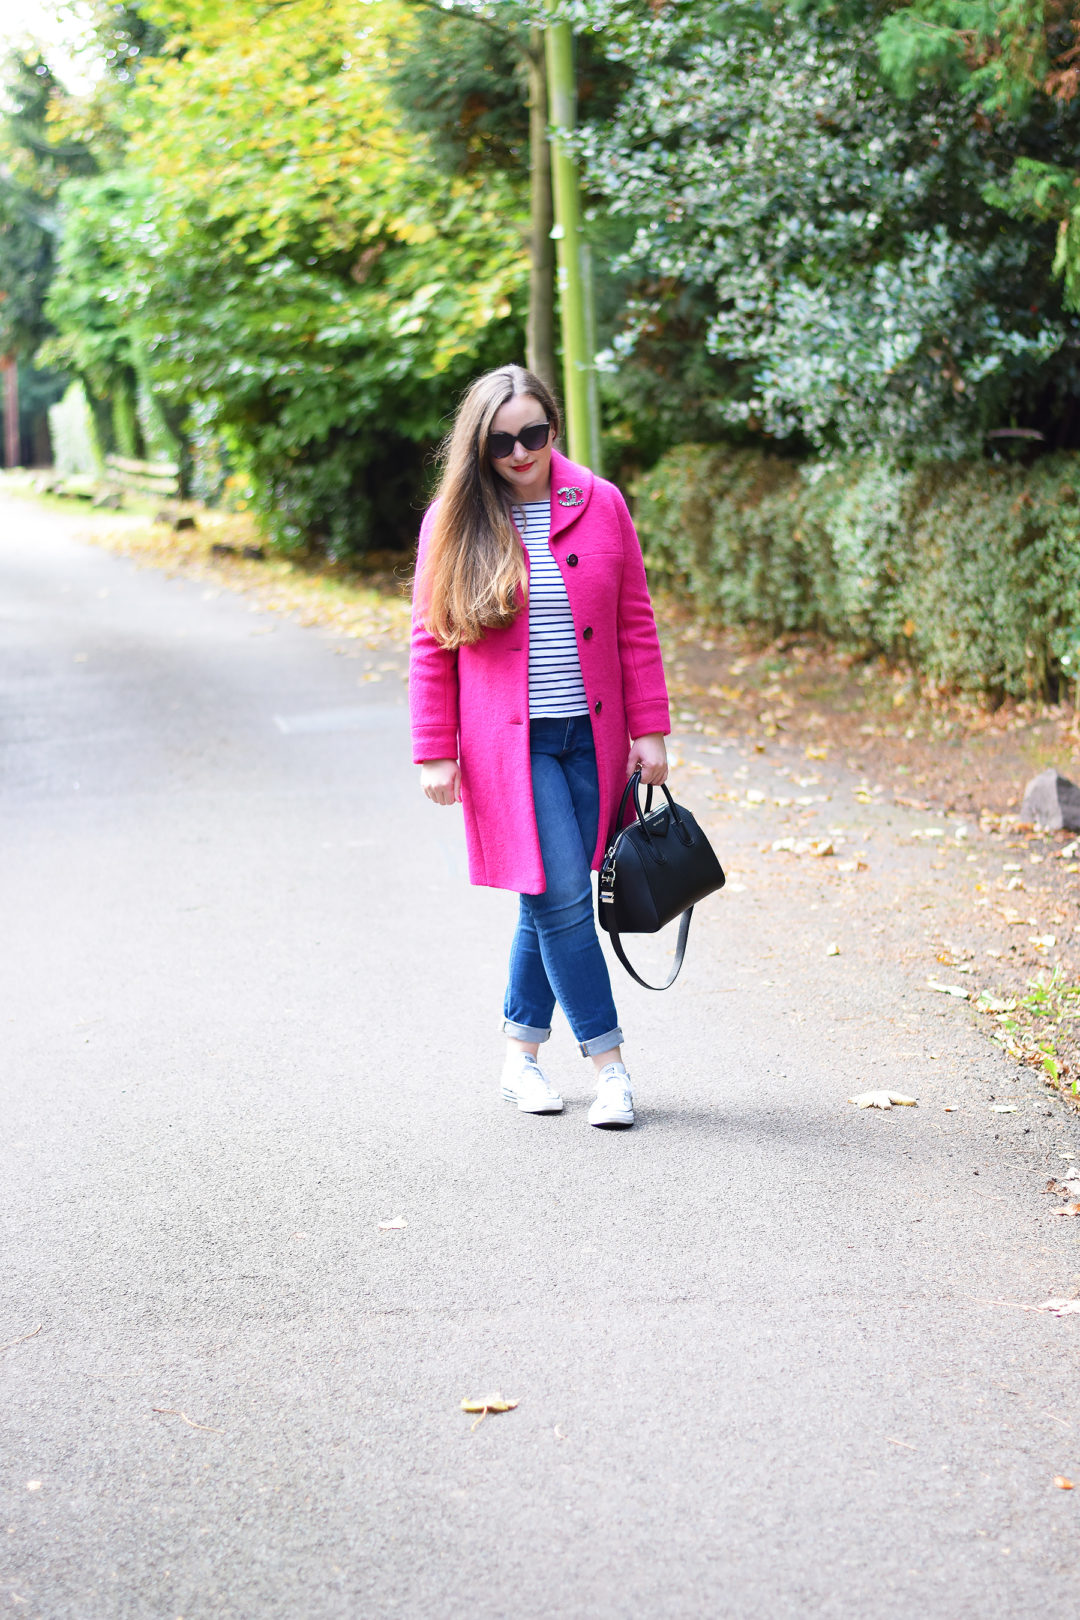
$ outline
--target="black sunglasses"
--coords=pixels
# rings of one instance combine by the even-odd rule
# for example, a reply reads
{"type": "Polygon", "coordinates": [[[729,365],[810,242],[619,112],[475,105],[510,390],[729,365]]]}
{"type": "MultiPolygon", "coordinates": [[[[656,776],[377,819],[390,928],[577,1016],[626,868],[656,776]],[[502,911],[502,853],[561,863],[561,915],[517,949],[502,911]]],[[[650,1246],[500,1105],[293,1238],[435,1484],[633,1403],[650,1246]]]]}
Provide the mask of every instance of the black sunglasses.
{"type": "Polygon", "coordinates": [[[550,422],[544,421],[526,426],[516,435],[506,432],[491,432],[488,438],[488,452],[493,459],[499,460],[507,458],[512,454],[515,443],[520,443],[524,450],[531,452],[538,451],[546,446],[550,429],[550,422]]]}

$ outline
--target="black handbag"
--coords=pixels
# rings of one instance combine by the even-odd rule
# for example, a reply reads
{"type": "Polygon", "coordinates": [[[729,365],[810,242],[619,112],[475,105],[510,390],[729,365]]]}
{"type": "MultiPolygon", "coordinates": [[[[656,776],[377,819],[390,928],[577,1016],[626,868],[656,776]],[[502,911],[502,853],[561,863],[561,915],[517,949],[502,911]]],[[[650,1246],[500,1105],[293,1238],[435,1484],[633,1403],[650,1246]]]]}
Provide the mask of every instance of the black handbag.
{"type": "Polygon", "coordinates": [[[598,917],[621,963],[640,986],[657,991],[671,987],[681,970],[694,904],[725,885],[725,875],[707,838],[690,811],[674,802],[666,785],[661,788],[667,804],[652,810],[653,788],[648,786],[644,813],[640,801],[641,770],[632,774],[624,791],[599,876],[598,917]],[[664,986],[652,986],[642,979],[627,959],[620,941],[620,933],[654,933],[682,913],[673,968],[664,986]],[[622,826],[631,793],[637,818],[622,826]]]}

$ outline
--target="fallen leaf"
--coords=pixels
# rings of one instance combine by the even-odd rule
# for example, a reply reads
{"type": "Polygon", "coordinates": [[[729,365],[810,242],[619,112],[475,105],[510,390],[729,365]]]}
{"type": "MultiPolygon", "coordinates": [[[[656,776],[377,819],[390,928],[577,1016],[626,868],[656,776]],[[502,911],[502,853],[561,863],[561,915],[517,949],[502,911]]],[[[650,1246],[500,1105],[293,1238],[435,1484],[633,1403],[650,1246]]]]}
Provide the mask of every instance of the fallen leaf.
{"type": "Polygon", "coordinates": [[[378,1230],[395,1230],[406,1229],[407,1223],[403,1216],[398,1216],[378,1223],[378,1230]]]}
{"type": "Polygon", "coordinates": [[[1052,1213],[1058,1216],[1070,1216],[1075,1217],[1080,1216],[1080,1202],[1052,1211],[1052,1213]]]}
{"type": "Polygon", "coordinates": [[[1007,1014],[1016,1010],[1016,1001],[997,998],[983,991],[976,1003],[976,1010],[997,1014],[1007,1014]]]}
{"type": "Polygon", "coordinates": [[[990,1111],[1000,1114],[1006,1114],[1013,1113],[1018,1111],[1018,1106],[1014,1104],[993,1104],[990,1111]]]}
{"type": "Polygon", "coordinates": [[[1029,943],[1033,945],[1036,949],[1052,949],[1056,944],[1056,936],[1052,934],[1039,936],[1037,935],[1029,936],[1029,943]]]}
{"type": "Polygon", "coordinates": [[[959,986],[945,984],[934,979],[929,979],[925,982],[930,990],[967,1000],[970,993],[967,988],[959,986]]]}
{"type": "Polygon", "coordinates": [[[1034,1308],[1043,1311],[1048,1311],[1058,1316],[1073,1314],[1080,1314],[1080,1299],[1051,1299],[1034,1308]]]}
{"type": "Polygon", "coordinates": [[[478,1415],[475,1422],[469,1427],[471,1431],[475,1430],[489,1413],[503,1413],[515,1409],[518,1404],[518,1400],[509,1400],[497,1393],[489,1396],[470,1399],[466,1398],[461,1401],[460,1408],[464,1412],[478,1415]]]}
{"type": "Polygon", "coordinates": [[[764,851],[793,853],[797,855],[810,855],[816,857],[825,857],[835,854],[835,846],[832,840],[827,838],[809,839],[798,839],[789,836],[773,841],[771,845],[762,847],[764,851]]]}
{"type": "Polygon", "coordinates": [[[1075,1488],[1073,1482],[1065,1476],[1054,1476],[1053,1483],[1055,1487],[1064,1490],[1071,1490],[1075,1488]]]}
{"type": "Polygon", "coordinates": [[[515,1400],[508,1400],[498,1393],[487,1396],[470,1399],[466,1398],[461,1401],[461,1410],[467,1413],[481,1413],[492,1412],[499,1413],[514,1409],[520,1403],[515,1400]]]}
{"type": "Polygon", "coordinates": [[[828,946],[825,953],[828,956],[832,957],[840,955],[840,948],[838,944],[833,943],[828,946]]]}
{"type": "Polygon", "coordinates": [[[869,1108],[888,1109],[894,1106],[917,1106],[917,1099],[901,1094],[884,1091],[869,1091],[850,1098],[846,1100],[860,1108],[869,1108]]]}

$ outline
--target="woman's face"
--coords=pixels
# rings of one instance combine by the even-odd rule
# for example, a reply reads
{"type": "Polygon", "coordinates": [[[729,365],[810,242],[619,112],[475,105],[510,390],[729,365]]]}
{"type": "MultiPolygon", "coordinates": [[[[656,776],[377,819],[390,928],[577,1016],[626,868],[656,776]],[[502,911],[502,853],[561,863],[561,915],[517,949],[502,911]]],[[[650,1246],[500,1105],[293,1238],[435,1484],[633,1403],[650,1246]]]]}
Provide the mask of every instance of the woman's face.
{"type": "MultiPolygon", "coordinates": [[[[548,498],[550,485],[550,464],[552,452],[552,434],[549,429],[543,448],[528,451],[516,438],[510,455],[497,459],[491,456],[491,464],[513,491],[516,498],[522,501],[543,500],[548,498]]],[[[548,419],[545,410],[532,395],[523,394],[514,396],[500,407],[492,422],[491,432],[517,435],[530,426],[543,423],[548,419]]]]}

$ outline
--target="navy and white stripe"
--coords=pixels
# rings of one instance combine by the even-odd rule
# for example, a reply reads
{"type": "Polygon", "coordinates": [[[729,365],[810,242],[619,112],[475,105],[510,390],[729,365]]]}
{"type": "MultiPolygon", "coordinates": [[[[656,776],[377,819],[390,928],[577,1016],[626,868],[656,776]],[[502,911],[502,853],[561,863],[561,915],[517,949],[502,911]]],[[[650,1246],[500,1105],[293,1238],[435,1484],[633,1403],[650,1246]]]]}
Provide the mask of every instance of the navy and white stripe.
{"type": "Polygon", "coordinates": [[[575,630],[565,585],[550,548],[550,502],[517,503],[513,511],[529,556],[529,718],[570,716],[588,713],[588,704],[580,665],[575,630]]]}

